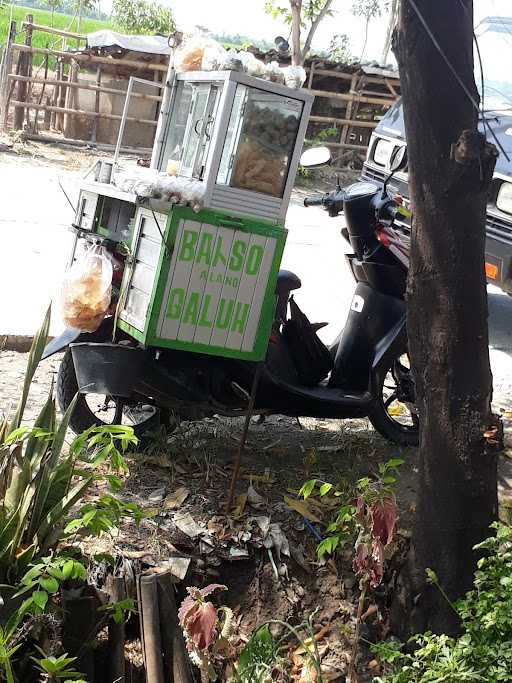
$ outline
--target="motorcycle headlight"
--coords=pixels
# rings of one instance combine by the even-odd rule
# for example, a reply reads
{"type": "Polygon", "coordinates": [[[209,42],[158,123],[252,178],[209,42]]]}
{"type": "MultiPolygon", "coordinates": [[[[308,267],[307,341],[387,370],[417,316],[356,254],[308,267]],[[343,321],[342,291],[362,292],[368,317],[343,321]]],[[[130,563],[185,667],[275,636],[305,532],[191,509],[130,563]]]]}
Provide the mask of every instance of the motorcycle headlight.
{"type": "Polygon", "coordinates": [[[512,183],[508,182],[504,182],[501,186],[499,190],[496,202],[497,207],[499,210],[512,215],[512,183]]]}
{"type": "Polygon", "coordinates": [[[394,147],[394,143],[385,139],[380,139],[375,146],[374,150],[373,159],[376,164],[380,166],[387,167],[389,163],[394,147]]]}

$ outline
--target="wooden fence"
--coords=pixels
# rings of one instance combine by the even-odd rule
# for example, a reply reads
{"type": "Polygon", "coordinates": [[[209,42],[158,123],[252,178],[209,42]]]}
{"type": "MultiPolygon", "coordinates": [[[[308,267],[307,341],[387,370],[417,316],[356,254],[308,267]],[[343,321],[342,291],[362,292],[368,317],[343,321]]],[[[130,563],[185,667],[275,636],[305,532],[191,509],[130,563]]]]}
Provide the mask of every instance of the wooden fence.
{"type": "MultiPolygon", "coordinates": [[[[21,26],[24,37],[23,42],[16,42],[18,28],[15,21],[11,22],[0,66],[0,131],[25,129],[29,134],[36,135],[47,129],[61,134],[60,140],[74,142],[65,135],[72,128],[69,124],[72,119],[93,119],[90,137],[82,143],[97,142],[98,124],[99,120],[121,122],[121,114],[110,113],[102,108],[101,97],[118,98],[121,106],[126,94],[125,90],[102,84],[102,77],[105,73],[117,75],[122,74],[126,81],[130,75],[147,75],[162,88],[167,68],[167,61],[156,61],[160,56],[149,56],[155,61],[139,60],[95,55],[65,49],[71,41],[75,50],[86,40],[85,36],[54,28],[34,24],[30,13],[21,26]],[[32,46],[32,36],[37,30],[56,37],[62,45],[43,48],[32,46]],[[76,93],[81,90],[95,93],[94,107],[90,110],[78,108],[76,93]],[[80,72],[95,70],[94,82],[78,81],[80,72]],[[39,57],[40,65],[34,66],[34,57],[39,57]]],[[[126,121],[152,127],[156,130],[158,110],[162,95],[133,92],[131,97],[157,104],[150,116],[129,117],[126,121]]]]}
{"type": "MultiPolygon", "coordinates": [[[[29,14],[21,25],[24,41],[16,41],[17,31],[16,21],[11,23],[0,69],[0,130],[14,130],[25,129],[29,134],[41,136],[43,130],[51,130],[60,134],[60,140],[70,141],[69,131],[74,128],[69,122],[80,118],[83,126],[83,121],[92,120],[84,143],[97,143],[99,121],[119,122],[122,114],[105,111],[100,98],[109,97],[112,102],[122,103],[126,90],[107,86],[102,80],[104,73],[121,74],[127,79],[129,75],[149,74],[151,79],[162,87],[167,69],[167,57],[160,55],[147,55],[145,59],[115,58],[111,56],[92,54],[79,49],[86,36],[35,24],[29,14]],[[43,48],[32,46],[32,36],[38,30],[56,38],[62,45],[43,48]],[[81,90],[95,93],[94,106],[88,109],[79,107],[77,93],[81,90]],[[81,71],[89,70],[89,82],[77,79],[81,71]],[[42,63],[34,67],[35,56],[42,63]],[[68,51],[69,42],[75,51],[68,51]]],[[[384,114],[400,95],[400,82],[396,75],[381,69],[369,69],[363,66],[344,66],[334,63],[311,60],[306,64],[307,78],[305,86],[316,96],[307,137],[311,140],[327,144],[341,158],[364,157],[372,132],[384,114]]],[[[128,122],[156,129],[161,94],[134,92],[133,98],[157,104],[147,116],[129,116],[128,122]]],[[[257,57],[274,59],[274,55],[258,53],[257,57]]]]}

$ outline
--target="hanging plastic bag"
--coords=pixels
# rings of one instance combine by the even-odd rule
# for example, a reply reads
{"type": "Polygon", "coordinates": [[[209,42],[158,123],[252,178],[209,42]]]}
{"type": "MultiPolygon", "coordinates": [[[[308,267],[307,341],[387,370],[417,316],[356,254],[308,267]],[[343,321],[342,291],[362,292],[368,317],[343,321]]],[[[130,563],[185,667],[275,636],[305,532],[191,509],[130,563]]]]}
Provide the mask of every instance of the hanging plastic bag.
{"type": "Polygon", "coordinates": [[[305,69],[301,66],[296,66],[292,65],[282,69],[284,75],[285,85],[289,87],[294,89],[298,89],[302,87],[306,79],[306,73],[305,69]]]}
{"type": "Polygon", "coordinates": [[[62,308],[63,320],[66,326],[82,331],[93,332],[98,329],[110,305],[113,270],[112,263],[103,247],[93,246],[74,262],[65,275],[62,290],[62,308]]]}

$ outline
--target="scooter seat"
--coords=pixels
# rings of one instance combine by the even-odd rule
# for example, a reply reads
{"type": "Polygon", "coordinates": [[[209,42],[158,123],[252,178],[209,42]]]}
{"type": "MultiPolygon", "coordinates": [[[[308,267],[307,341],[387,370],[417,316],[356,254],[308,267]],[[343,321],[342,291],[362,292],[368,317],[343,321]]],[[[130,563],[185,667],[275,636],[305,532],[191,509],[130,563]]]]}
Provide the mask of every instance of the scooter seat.
{"type": "Polygon", "coordinates": [[[291,291],[299,289],[301,286],[301,281],[297,275],[290,271],[286,270],[280,270],[278,274],[276,286],[277,302],[277,319],[283,321],[286,319],[288,300],[291,291]]]}

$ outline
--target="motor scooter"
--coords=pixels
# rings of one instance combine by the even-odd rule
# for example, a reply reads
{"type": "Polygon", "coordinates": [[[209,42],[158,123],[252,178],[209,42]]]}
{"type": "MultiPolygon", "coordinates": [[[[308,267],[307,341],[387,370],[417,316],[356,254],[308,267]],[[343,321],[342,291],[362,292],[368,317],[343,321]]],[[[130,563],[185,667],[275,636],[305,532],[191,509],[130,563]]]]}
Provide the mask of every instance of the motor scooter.
{"type": "MultiPolygon", "coordinates": [[[[333,219],[344,213],[347,226],[341,231],[353,249],[346,259],[357,284],[344,328],[326,355],[316,334],[318,327],[302,317],[302,328],[289,326],[294,291],[301,287],[300,279],[289,271],[280,271],[277,282],[275,319],[264,363],[258,363],[170,349],[146,348],[118,330],[112,342],[115,318],[106,318],[97,332],[82,334],[69,330],[46,347],[45,357],[66,350],[57,377],[57,396],[62,411],[68,407],[76,393],[80,393],[70,424],[76,433],[96,424],[131,424],[138,437],[153,433],[159,426],[175,424],[176,419],[195,419],[214,414],[233,416],[245,414],[254,387],[254,413],[335,419],[368,417],[374,428],[386,438],[400,445],[410,446],[418,444],[419,424],[415,401],[415,392],[407,352],[405,293],[408,261],[407,255],[393,237],[393,223],[402,210],[401,204],[387,193],[387,181],[383,188],[369,182],[358,182],[344,189],[338,185],[332,192],[304,199],[304,207],[321,206],[333,219]],[[323,370],[313,385],[303,378],[312,344],[323,360],[323,370]]],[[[328,148],[311,148],[302,155],[301,164],[306,167],[318,167],[330,161],[328,148]]],[[[405,155],[399,150],[391,164],[391,176],[405,165],[405,155]]]]}

